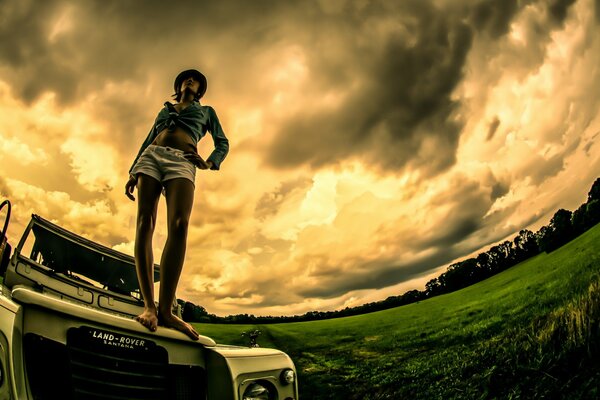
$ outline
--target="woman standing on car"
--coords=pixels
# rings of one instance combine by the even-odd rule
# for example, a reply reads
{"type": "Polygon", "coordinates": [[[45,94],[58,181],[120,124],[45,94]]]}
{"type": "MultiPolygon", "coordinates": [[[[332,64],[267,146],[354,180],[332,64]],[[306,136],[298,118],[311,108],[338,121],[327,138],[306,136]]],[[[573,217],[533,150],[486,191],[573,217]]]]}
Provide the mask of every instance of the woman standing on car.
{"type": "Polygon", "coordinates": [[[214,109],[199,103],[207,88],[207,81],[204,75],[195,69],[182,71],[175,79],[174,85],[176,105],[166,101],[130,169],[130,177],[125,187],[125,194],[134,201],[133,190],[137,185],[138,197],[138,207],[135,246],[134,250],[137,274],[145,310],[135,319],[151,331],[155,331],[158,325],[174,328],[197,340],[199,336],[192,326],[171,313],[185,254],[188,225],[194,198],[194,187],[196,168],[203,170],[218,170],[229,149],[229,143],[222,129],[214,109]],[[168,233],[160,264],[160,288],[158,310],[154,302],[152,237],[156,222],[157,208],[161,192],[166,196],[168,233]],[[205,161],[197,152],[197,144],[207,132],[211,133],[216,148],[205,161]]]}

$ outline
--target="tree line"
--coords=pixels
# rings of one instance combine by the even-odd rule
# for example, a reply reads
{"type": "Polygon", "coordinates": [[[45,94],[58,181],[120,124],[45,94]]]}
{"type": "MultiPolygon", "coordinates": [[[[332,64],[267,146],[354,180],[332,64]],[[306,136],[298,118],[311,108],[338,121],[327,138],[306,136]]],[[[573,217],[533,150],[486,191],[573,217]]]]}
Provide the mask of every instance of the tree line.
{"type": "Polygon", "coordinates": [[[424,291],[411,290],[401,295],[388,297],[384,300],[346,308],[335,311],[311,311],[301,315],[285,316],[255,316],[251,314],[240,314],[223,317],[208,313],[204,307],[179,299],[178,300],[182,307],[184,320],[193,322],[249,324],[292,322],[308,321],[341,317],[362,314],[397,307],[458,290],[488,278],[542,252],[551,252],[588,230],[600,221],[600,178],[596,178],[585,202],[573,212],[563,209],[558,209],[547,226],[543,226],[535,233],[526,229],[521,230],[512,240],[507,240],[490,248],[474,257],[451,264],[444,273],[426,283],[424,291]]]}

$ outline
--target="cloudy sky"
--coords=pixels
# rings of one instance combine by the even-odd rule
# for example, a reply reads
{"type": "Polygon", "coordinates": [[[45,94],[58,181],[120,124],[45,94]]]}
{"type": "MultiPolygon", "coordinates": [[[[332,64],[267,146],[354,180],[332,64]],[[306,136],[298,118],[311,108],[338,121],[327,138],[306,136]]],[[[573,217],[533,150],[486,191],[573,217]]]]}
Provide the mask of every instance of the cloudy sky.
{"type": "MultiPolygon", "coordinates": [[[[128,169],[164,101],[171,99],[173,79],[182,69],[199,68],[210,82],[203,103],[214,106],[232,146],[220,171],[198,171],[185,266],[177,295],[219,314],[285,315],[353,306],[421,288],[449,264],[527,228],[534,230],[547,223],[557,208],[574,209],[583,202],[600,170],[600,0],[471,0],[137,1],[43,1],[1,0],[0,5],[0,196],[14,202],[9,240],[15,244],[33,212],[41,215],[72,231],[131,255],[133,247],[136,205],[123,195],[128,169]]],[[[157,260],[166,236],[165,204],[162,198],[154,245],[157,260]]],[[[214,146],[209,134],[198,146],[206,157],[214,146]]]]}

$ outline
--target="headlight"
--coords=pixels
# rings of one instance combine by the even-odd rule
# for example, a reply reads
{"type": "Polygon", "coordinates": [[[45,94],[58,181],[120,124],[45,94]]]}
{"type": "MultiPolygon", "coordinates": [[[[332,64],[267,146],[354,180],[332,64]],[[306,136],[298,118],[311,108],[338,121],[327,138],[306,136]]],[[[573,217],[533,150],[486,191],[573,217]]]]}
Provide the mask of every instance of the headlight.
{"type": "Polygon", "coordinates": [[[270,400],[270,395],[268,389],[262,385],[258,383],[251,383],[248,387],[244,392],[242,400],[270,400]]]}
{"type": "Polygon", "coordinates": [[[280,376],[281,382],[284,384],[290,384],[294,382],[295,380],[295,374],[293,370],[289,369],[284,369],[286,370],[283,370],[280,376]]]}

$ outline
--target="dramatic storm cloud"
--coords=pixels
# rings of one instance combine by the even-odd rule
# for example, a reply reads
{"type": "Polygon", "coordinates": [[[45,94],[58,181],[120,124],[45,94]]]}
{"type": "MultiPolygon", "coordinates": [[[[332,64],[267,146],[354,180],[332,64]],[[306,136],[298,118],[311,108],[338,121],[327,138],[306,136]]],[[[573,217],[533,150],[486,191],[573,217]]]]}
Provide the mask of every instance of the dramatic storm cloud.
{"type": "MultiPolygon", "coordinates": [[[[559,208],[573,209],[585,200],[588,189],[599,174],[600,104],[600,2],[596,0],[436,0],[176,1],[5,1],[0,8],[0,196],[14,202],[9,238],[14,244],[33,212],[41,215],[68,229],[126,253],[133,251],[136,205],[123,196],[128,169],[163,103],[172,99],[174,76],[183,69],[198,68],[208,76],[208,90],[203,102],[214,107],[232,144],[221,171],[198,171],[185,265],[177,295],[218,313],[290,314],[352,306],[421,288],[450,263],[526,229],[538,229],[559,208]]],[[[154,246],[157,260],[166,239],[165,203],[161,200],[154,246]]],[[[199,145],[199,153],[208,156],[213,146],[209,135],[199,145]]]]}
{"type": "Polygon", "coordinates": [[[459,104],[450,96],[463,75],[462,68],[472,40],[472,33],[468,26],[458,19],[447,18],[434,6],[425,2],[409,1],[366,5],[359,12],[339,13],[329,16],[322,15],[313,33],[303,44],[308,72],[302,83],[309,95],[305,104],[282,124],[281,134],[277,135],[269,149],[269,161],[276,166],[298,166],[307,163],[315,167],[337,163],[341,159],[356,157],[372,165],[396,171],[409,164],[433,174],[453,165],[461,124],[452,116],[459,104]]]}

